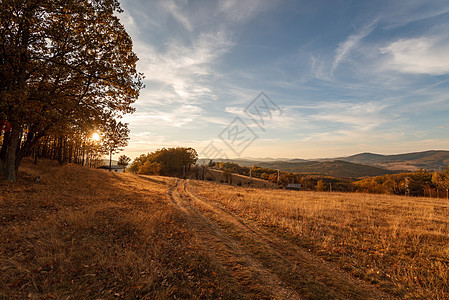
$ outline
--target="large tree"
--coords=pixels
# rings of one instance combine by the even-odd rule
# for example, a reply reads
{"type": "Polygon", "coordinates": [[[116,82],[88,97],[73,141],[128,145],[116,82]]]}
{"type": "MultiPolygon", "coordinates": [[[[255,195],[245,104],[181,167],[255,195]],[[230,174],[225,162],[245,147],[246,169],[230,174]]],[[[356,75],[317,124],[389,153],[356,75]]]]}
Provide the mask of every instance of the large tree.
{"type": "Polygon", "coordinates": [[[133,111],[131,105],[137,98],[142,85],[142,76],[136,70],[137,56],[133,53],[131,39],[118,19],[117,15],[121,10],[116,0],[1,0],[0,5],[0,118],[6,125],[0,132],[2,143],[0,154],[0,171],[9,181],[15,181],[18,168],[22,159],[39,140],[49,132],[56,132],[63,136],[66,130],[101,127],[107,127],[113,120],[133,111]]]}

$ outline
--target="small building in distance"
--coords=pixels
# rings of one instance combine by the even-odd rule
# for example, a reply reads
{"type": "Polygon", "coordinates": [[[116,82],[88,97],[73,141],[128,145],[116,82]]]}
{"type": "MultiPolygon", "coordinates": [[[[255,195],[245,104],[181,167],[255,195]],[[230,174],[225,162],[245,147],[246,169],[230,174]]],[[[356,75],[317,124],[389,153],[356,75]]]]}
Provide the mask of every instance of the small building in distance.
{"type": "Polygon", "coordinates": [[[301,190],[302,186],[301,184],[288,184],[286,187],[286,189],[291,190],[301,190]]]}
{"type": "MultiPolygon", "coordinates": [[[[119,172],[124,173],[126,168],[122,166],[116,165],[111,165],[111,172],[119,172]]],[[[109,170],[109,165],[106,165],[98,167],[98,169],[109,170]]]]}

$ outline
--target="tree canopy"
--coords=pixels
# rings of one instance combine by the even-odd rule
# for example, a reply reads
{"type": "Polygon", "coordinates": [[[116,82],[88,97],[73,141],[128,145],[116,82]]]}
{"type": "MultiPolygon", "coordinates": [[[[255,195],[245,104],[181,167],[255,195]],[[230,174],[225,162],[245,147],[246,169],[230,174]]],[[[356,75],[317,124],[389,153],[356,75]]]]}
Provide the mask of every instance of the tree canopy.
{"type": "Polygon", "coordinates": [[[119,158],[117,165],[118,164],[120,166],[126,167],[129,163],[131,160],[130,158],[125,155],[121,155],[119,158]]]}
{"type": "MultiPolygon", "coordinates": [[[[137,98],[142,87],[142,75],[136,71],[137,57],[132,50],[132,42],[116,14],[122,12],[117,0],[1,0],[0,5],[0,118],[3,122],[0,129],[0,141],[2,145],[0,153],[0,173],[13,182],[22,158],[30,153],[43,137],[50,137],[62,144],[69,143],[85,144],[93,131],[98,130],[108,134],[112,124],[117,124],[116,119],[135,110],[130,106],[137,98]]],[[[121,124],[122,130],[127,124],[121,124]]]]}
{"type": "Polygon", "coordinates": [[[157,174],[170,175],[179,174],[184,171],[189,170],[191,166],[195,164],[199,156],[194,148],[177,147],[175,148],[163,148],[148,154],[143,154],[135,159],[134,160],[129,169],[132,172],[140,174],[157,174]]]}

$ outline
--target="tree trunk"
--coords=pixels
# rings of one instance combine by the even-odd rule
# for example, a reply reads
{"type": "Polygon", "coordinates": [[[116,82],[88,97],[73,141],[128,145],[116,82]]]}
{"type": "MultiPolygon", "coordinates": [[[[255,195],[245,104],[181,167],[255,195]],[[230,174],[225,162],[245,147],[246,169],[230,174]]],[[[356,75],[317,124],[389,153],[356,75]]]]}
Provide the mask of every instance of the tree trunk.
{"type": "Polygon", "coordinates": [[[63,138],[61,137],[59,137],[58,141],[57,156],[58,164],[61,165],[63,164],[63,138]]]}
{"type": "Polygon", "coordinates": [[[111,149],[110,154],[109,168],[109,172],[111,172],[111,168],[112,164],[111,166],[112,162],[112,151],[111,149]]]}
{"type": "Polygon", "coordinates": [[[10,131],[6,131],[3,136],[3,141],[2,146],[0,152],[0,176],[4,176],[4,169],[6,160],[7,146],[9,139],[10,135],[10,131]]]}
{"type": "Polygon", "coordinates": [[[6,159],[6,155],[8,142],[11,135],[11,133],[10,131],[6,131],[3,137],[3,142],[2,147],[0,151],[0,161],[3,161],[3,163],[6,159]]]}
{"type": "Polygon", "coordinates": [[[35,147],[40,139],[44,134],[44,132],[40,132],[37,134],[33,132],[30,132],[27,136],[26,140],[25,141],[20,148],[20,151],[17,152],[16,159],[16,169],[17,171],[21,163],[23,158],[28,156],[31,155],[33,147],[35,147]]]}
{"type": "Polygon", "coordinates": [[[83,141],[82,152],[82,156],[81,165],[84,166],[85,164],[85,144],[83,141]]]}
{"type": "Polygon", "coordinates": [[[17,154],[20,142],[20,138],[21,128],[17,124],[13,124],[12,130],[10,135],[10,139],[8,141],[5,160],[4,164],[4,176],[7,181],[14,182],[16,181],[16,175],[18,168],[18,164],[16,167],[16,154],[17,154]]]}

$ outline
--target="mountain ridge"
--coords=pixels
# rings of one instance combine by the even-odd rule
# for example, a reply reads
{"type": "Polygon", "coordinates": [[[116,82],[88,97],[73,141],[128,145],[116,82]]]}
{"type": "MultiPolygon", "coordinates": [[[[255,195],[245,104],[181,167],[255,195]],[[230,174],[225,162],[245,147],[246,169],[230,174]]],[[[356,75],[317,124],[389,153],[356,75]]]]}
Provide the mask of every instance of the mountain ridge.
{"type": "MultiPolygon", "coordinates": [[[[412,171],[422,168],[431,171],[441,171],[449,165],[449,151],[445,150],[427,150],[427,151],[404,153],[400,154],[386,155],[368,152],[359,153],[353,155],[334,158],[312,159],[302,159],[298,158],[288,159],[279,159],[267,160],[267,158],[259,160],[257,158],[251,159],[246,158],[238,159],[214,159],[214,161],[231,162],[247,167],[258,166],[268,168],[279,169],[283,171],[327,175],[341,177],[357,177],[376,176],[394,173],[412,171]]],[[[210,159],[200,159],[199,163],[208,163],[210,159]]]]}
{"type": "Polygon", "coordinates": [[[362,164],[380,167],[390,170],[400,170],[413,171],[420,168],[426,169],[430,171],[442,171],[449,163],[449,151],[445,150],[429,150],[425,151],[405,153],[401,154],[385,155],[367,152],[344,157],[336,158],[344,161],[362,164]]]}

